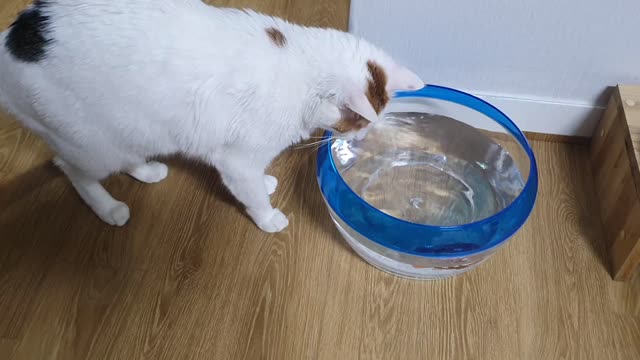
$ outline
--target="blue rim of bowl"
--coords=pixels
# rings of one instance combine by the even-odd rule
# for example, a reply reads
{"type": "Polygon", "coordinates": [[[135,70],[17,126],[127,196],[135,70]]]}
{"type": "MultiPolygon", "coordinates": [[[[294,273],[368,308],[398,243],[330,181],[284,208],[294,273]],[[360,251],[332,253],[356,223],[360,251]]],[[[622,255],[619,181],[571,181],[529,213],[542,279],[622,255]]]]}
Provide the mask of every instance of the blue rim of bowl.
{"type": "MultiPolygon", "coordinates": [[[[331,166],[330,170],[344,187],[367,208],[379,216],[396,223],[426,229],[445,232],[456,231],[468,231],[482,227],[486,224],[494,223],[515,211],[522,210],[517,208],[525,197],[530,197],[529,205],[521,215],[522,221],[502,234],[502,239],[492,243],[488,243],[477,249],[469,251],[440,252],[438,253],[420,252],[399,247],[391,243],[382,242],[374,238],[365,236],[368,239],[382,246],[401,253],[427,258],[436,258],[440,259],[465,257],[485,252],[499,246],[514,235],[526,223],[536,203],[538,190],[538,172],[536,159],[532,149],[525,135],[506,114],[491,104],[473,95],[451,88],[435,85],[427,85],[422,89],[414,91],[402,91],[394,94],[394,99],[411,98],[428,98],[446,101],[467,107],[480,113],[502,126],[509,134],[515,138],[528,156],[530,167],[529,176],[520,194],[506,207],[492,216],[467,224],[452,226],[442,226],[419,224],[395,217],[381,211],[368,203],[352,190],[339,173],[335,165],[330,147],[332,142],[327,140],[318,151],[318,160],[324,152],[326,152],[331,166]]],[[[342,216],[329,197],[325,193],[322,184],[319,184],[326,202],[345,223],[361,234],[364,229],[360,229],[342,216]]],[[[323,139],[331,139],[332,131],[325,131],[323,139]]],[[[320,177],[321,164],[319,160],[317,164],[318,177],[320,177]]]]}

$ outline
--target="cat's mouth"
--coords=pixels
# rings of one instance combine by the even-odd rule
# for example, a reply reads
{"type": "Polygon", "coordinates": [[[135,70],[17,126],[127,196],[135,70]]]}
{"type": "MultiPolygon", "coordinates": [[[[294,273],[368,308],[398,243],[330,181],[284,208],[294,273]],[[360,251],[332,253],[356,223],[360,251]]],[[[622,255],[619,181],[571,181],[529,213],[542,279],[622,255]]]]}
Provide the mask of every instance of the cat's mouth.
{"type": "Polygon", "coordinates": [[[334,132],[334,137],[337,138],[348,141],[355,140],[363,140],[371,126],[372,123],[360,115],[348,109],[342,110],[342,118],[329,129],[334,132]]]}
{"type": "Polygon", "coordinates": [[[346,134],[360,131],[370,125],[370,121],[366,119],[360,115],[349,109],[341,109],[341,119],[330,127],[336,132],[342,134],[346,134]]]}

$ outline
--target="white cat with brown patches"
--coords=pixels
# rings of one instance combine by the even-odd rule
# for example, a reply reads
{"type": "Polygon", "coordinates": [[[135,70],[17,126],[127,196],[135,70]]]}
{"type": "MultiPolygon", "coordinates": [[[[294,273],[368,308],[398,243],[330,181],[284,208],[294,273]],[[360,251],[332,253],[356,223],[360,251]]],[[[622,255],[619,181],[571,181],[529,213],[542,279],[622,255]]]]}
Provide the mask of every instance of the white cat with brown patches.
{"type": "Polygon", "coordinates": [[[21,14],[10,28],[0,35],[0,104],[34,132],[41,136],[56,153],[55,163],[64,171],[81,197],[102,220],[112,225],[123,225],[130,219],[127,204],[114,199],[99,182],[113,173],[124,172],[143,182],[154,183],[164,179],[168,172],[166,164],[147,160],[155,156],[179,153],[205,161],[218,169],[225,184],[260,228],[268,232],[282,231],[288,224],[286,216],[271,205],[269,195],[275,191],[278,180],[264,173],[267,166],[284,148],[309,137],[316,128],[331,129],[351,137],[371,122],[375,122],[394,91],[422,88],[424,82],[372,45],[349,34],[333,30],[303,27],[250,11],[215,8],[196,0],[38,0],[21,14]]]}

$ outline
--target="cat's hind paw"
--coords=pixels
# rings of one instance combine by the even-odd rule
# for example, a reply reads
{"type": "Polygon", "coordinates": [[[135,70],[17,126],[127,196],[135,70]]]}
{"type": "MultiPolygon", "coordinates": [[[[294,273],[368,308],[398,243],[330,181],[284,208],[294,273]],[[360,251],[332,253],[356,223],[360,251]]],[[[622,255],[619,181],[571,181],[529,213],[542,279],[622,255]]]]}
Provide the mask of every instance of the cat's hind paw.
{"type": "Polygon", "coordinates": [[[264,180],[266,188],[268,194],[271,195],[276,191],[278,183],[278,179],[273,176],[269,175],[264,175],[264,180]]]}
{"type": "Polygon", "coordinates": [[[156,161],[152,161],[133,168],[128,172],[131,176],[140,181],[146,183],[157,183],[163,180],[167,177],[168,173],[168,167],[164,164],[156,161]]]}

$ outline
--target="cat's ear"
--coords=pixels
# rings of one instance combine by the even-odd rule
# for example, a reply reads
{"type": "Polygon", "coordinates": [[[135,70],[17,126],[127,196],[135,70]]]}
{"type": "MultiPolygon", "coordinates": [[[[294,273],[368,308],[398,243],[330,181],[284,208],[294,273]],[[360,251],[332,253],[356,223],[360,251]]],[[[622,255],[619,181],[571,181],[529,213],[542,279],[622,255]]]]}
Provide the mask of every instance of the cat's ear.
{"type": "Polygon", "coordinates": [[[418,76],[407,68],[400,65],[393,65],[389,72],[389,78],[386,89],[389,92],[408,90],[418,90],[422,89],[425,85],[424,81],[421,80],[419,76],[418,76]]]}
{"type": "Polygon", "coordinates": [[[356,91],[351,93],[347,98],[345,104],[347,108],[361,116],[367,120],[371,122],[376,122],[379,117],[364,92],[360,91],[356,91]]]}

